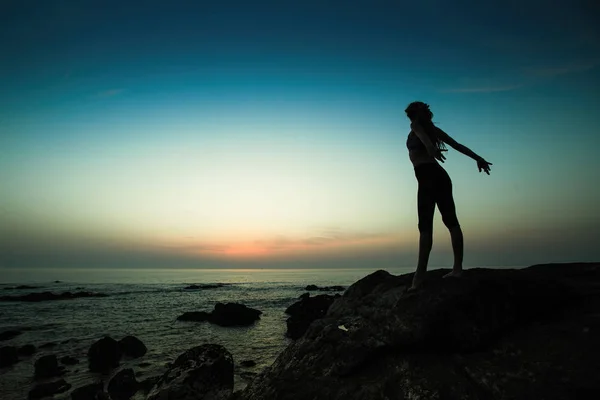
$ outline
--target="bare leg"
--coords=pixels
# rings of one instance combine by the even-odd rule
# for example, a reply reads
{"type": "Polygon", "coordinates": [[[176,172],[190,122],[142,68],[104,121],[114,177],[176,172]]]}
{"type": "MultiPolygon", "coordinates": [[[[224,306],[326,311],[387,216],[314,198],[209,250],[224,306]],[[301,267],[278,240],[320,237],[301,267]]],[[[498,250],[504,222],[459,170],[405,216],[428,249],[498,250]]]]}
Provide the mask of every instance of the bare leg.
{"type": "Polygon", "coordinates": [[[453,271],[443,277],[460,277],[462,274],[462,267],[464,246],[463,235],[460,225],[449,229],[451,237],[452,246],[454,255],[454,260],[453,271]]]}
{"type": "Polygon", "coordinates": [[[419,287],[422,283],[424,279],[427,268],[429,256],[432,248],[432,231],[428,232],[421,232],[419,242],[419,256],[417,268],[415,273],[413,279],[412,285],[410,289],[413,290],[419,287]]]}

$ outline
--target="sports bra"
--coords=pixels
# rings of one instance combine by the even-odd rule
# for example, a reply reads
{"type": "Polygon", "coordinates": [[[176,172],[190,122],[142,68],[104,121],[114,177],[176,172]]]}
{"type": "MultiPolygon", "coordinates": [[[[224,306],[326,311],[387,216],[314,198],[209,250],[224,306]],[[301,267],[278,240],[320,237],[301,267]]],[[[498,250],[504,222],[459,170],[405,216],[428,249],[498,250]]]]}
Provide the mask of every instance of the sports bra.
{"type": "Polygon", "coordinates": [[[426,150],[426,148],[424,144],[423,143],[413,131],[411,131],[408,136],[406,143],[406,145],[409,151],[418,150],[426,150]]]}

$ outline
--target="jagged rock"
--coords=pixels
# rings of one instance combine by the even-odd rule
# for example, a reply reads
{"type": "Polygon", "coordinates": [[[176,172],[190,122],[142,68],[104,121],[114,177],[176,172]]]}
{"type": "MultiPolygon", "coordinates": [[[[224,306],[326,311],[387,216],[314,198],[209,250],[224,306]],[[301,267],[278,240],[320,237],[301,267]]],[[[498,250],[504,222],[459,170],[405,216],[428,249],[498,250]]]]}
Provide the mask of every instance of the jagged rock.
{"type": "Polygon", "coordinates": [[[201,311],[199,312],[187,312],[177,318],[177,320],[186,321],[197,321],[199,322],[208,321],[214,324],[227,327],[230,326],[245,326],[253,324],[256,320],[260,319],[261,311],[253,309],[241,304],[235,303],[229,303],[225,304],[221,303],[217,303],[211,313],[201,311]]]}
{"type": "Polygon", "coordinates": [[[13,330],[9,330],[9,331],[0,332],[0,341],[4,341],[9,340],[23,333],[20,331],[13,330]]]}
{"type": "Polygon", "coordinates": [[[100,382],[90,384],[74,389],[71,393],[71,400],[96,400],[99,393],[103,393],[103,384],[104,383],[100,382]]]}
{"type": "Polygon", "coordinates": [[[56,346],[57,344],[53,342],[50,342],[43,344],[38,347],[41,349],[52,348],[56,346]]]}
{"type": "Polygon", "coordinates": [[[597,361],[600,347],[600,264],[574,264],[559,266],[537,266],[524,270],[491,269],[468,269],[460,279],[442,277],[448,270],[430,271],[423,287],[415,292],[405,292],[411,283],[412,274],[393,276],[384,271],[378,271],[358,281],[333,303],[324,317],[313,322],[302,338],[289,345],[267,369],[244,390],[233,395],[236,400],[289,400],[312,399],[345,400],[424,400],[579,399],[600,397],[600,365],[597,361]]]}
{"type": "Polygon", "coordinates": [[[18,354],[21,355],[25,356],[29,356],[35,353],[36,352],[36,348],[34,345],[28,344],[26,345],[24,345],[18,348],[18,354]]]}
{"type": "Polygon", "coordinates": [[[138,383],[135,377],[133,369],[129,368],[119,371],[110,381],[107,390],[112,400],[127,400],[131,397],[137,392],[138,388],[138,383]]]}
{"type": "Polygon", "coordinates": [[[56,355],[46,355],[37,359],[34,364],[34,375],[36,378],[43,379],[58,376],[64,373],[64,368],[58,365],[58,361],[56,355]]]}
{"type": "Polygon", "coordinates": [[[60,380],[48,383],[42,383],[35,386],[29,393],[29,399],[38,399],[51,396],[68,391],[71,387],[71,384],[67,383],[64,379],[60,379],[60,380]]]}
{"type": "Polygon", "coordinates": [[[210,400],[229,400],[233,390],[233,357],[223,346],[212,344],[205,344],[191,349],[180,355],[159,380],[148,395],[147,400],[175,399],[182,400],[193,400],[197,399],[210,400]]]}
{"type": "Polygon", "coordinates": [[[287,330],[286,335],[292,339],[297,339],[303,335],[313,321],[324,316],[331,305],[336,298],[341,297],[338,295],[318,295],[313,297],[307,296],[302,297],[301,300],[293,304],[284,311],[291,316],[286,320],[287,330]]]}
{"type": "Polygon", "coordinates": [[[122,354],[120,346],[118,342],[110,337],[107,336],[99,340],[90,346],[88,353],[88,362],[90,371],[95,372],[106,372],[113,368],[119,366],[119,362],[122,354]]]}
{"type": "Polygon", "coordinates": [[[75,365],[79,363],[79,360],[73,357],[69,356],[65,356],[60,359],[60,362],[65,365],[75,365]]]}
{"type": "Polygon", "coordinates": [[[328,286],[320,287],[316,285],[312,284],[307,286],[306,286],[304,290],[311,291],[343,291],[346,289],[342,286],[336,285],[332,286],[328,286]]]}
{"type": "Polygon", "coordinates": [[[17,348],[13,346],[4,346],[0,348],[0,368],[6,367],[15,364],[19,361],[17,348]]]}
{"type": "Polygon", "coordinates": [[[80,292],[73,292],[75,293],[67,292],[57,294],[50,292],[42,292],[40,293],[30,293],[25,295],[9,296],[0,296],[0,301],[13,301],[36,302],[56,300],[65,300],[78,298],[91,297],[107,297],[107,295],[102,293],[80,292]]]}
{"type": "Polygon", "coordinates": [[[126,336],[119,341],[119,343],[122,353],[127,356],[133,358],[138,358],[143,356],[147,353],[147,348],[143,342],[139,339],[133,336],[126,336]]]}

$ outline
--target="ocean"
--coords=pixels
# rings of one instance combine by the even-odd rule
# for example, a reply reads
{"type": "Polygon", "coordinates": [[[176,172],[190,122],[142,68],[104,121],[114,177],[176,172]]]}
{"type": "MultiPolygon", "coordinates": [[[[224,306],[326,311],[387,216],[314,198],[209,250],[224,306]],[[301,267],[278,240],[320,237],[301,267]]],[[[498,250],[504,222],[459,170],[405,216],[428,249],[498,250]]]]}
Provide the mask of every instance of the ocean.
{"type": "MultiPolygon", "coordinates": [[[[348,286],[376,270],[372,269],[259,269],[246,270],[186,269],[33,269],[27,270],[3,269],[0,273],[0,296],[49,291],[58,293],[68,291],[85,291],[105,293],[109,297],[50,301],[36,303],[20,302],[0,302],[0,331],[19,330],[22,334],[12,339],[0,342],[0,346],[32,344],[39,348],[32,357],[20,357],[21,361],[11,367],[0,369],[0,399],[5,400],[24,400],[35,383],[33,376],[35,359],[47,354],[76,357],[81,363],[68,367],[64,379],[75,388],[103,379],[107,382],[118,369],[107,375],[88,372],[87,352],[91,344],[107,334],[117,340],[129,335],[137,336],[147,346],[148,352],[141,358],[123,361],[120,366],[134,369],[139,380],[161,374],[165,369],[165,365],[187,349],[201,344],[212,343],[223,345],[232,353],[235,364],[235,391],[244,388],[251,379],[264,368],[270,365],[291,340],[285,338],[287,316],[283,311],[295,302],[309,283],[320,286],[337,285],[348,286]],[[182,322],[175,319],[185,311],[211,311],[217,302],[237,302],[262,311],[261,319],[249,327],[221,327],[205,322],[182,322]],[[188,284],[226,283],[223,287],[213,289],[184,290],[188,284]],[[256,361],[255,367],[243,367],[238,364],[244,360],[256,361]],[[36,285],[36,289],[14,289],[15,285],[36,285]]],[[[401,274],[414,271],[412,267],[387,270],[393,274],[401,274]]],[[[55,399],[69,399],[69,391],[55,397],[55,399]]]]}

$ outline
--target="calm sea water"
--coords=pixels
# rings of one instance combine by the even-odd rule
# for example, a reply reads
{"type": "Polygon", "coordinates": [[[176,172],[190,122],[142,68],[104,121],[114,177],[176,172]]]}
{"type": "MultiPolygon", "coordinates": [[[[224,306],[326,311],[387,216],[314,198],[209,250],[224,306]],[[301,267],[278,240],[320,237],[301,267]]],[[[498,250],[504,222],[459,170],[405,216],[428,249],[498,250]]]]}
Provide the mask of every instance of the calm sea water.
{"type": "MultiPolygon", "coordinates": [[[[107,298],[86,298],[35,303],[13,302],[0,302],[0,332],[11,329],[23,331],[21,335],[8,341],[0,342],[0,346],[32,344],[38,347],[50,343],[51,347],[39,349],[32,357],[23,357],[18,364],[0,371],[0,398],[4,400],[23,400],[33,385],[33,362],[44,354],[56,354],[59,358],[68,354],[80,360],[80,364],[68,368],[64,379],[76,388],[99,379],[109,380],[111,375],[104,376],[88,372],[86,355],[90,345],[107,334],[118,340],[127,335],[134,335],[143,341],[149,349],[143,358],[123,361],[122,367],[133,368],[140,380],[163,372],[165,363],[171,361],[188,348],[205,343],[216,343],[225,346],[233,355],[235,363],[235,391],[243,388],[251,378],[271,363],[289,342],[285,337],[287,315],[283,311],[298,299],[307,284],[347,286],[375,271],[371,269],[320,269],[286,270],[262,269],[244,270],[72,269],[30,269],[26,270],[0,269],[0,295],[11,295],[45,291],[59,292],[80,290],[107,293],[107,298]],[[217,302],[238,302],[263,311],[260,321],[250,327],[238,328],[225,328],[206,323],[176,321],[177,316],[187,311],[211,311],[217,302]],[[192,291],[183,289],[187,284],[223,283],[230,284],[220,288],[192,291]],[[24,290],[6,289],[21,284],[36,285],[38,289],[24,290]],[[254,360],[258,365],[247,369],[238,365],[242,360],[254,360]],[[139,363],[150,363],[144,367],[139,363]]],[[[412,267],[387,270],[393,274],[412,273],[412,267]]],[[[57,399],[70,398],[68,392],[53,398],[57,399]]]]}

